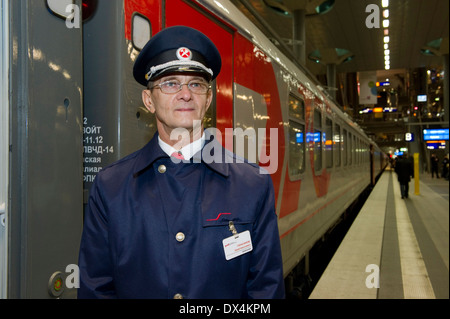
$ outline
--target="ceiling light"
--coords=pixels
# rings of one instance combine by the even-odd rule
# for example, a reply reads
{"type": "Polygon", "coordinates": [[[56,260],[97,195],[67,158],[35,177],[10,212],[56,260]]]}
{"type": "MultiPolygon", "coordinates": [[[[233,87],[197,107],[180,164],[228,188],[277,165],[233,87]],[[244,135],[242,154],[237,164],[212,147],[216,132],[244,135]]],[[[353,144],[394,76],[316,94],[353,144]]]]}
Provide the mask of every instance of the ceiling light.
{"type": "Polygon", "coordinates": [[[384,45],[384,49],[388,49],[389,47],[389,46],[386,42],[384,45]]]}
{"type": "Polygon", "coordinates": [[[384,50],[384,55],[390,55],[390,50],[388,49],[389,50],[384,50]]]}
{"type": "Polygon", "coordinates": [[[447,44],[442,45],[442,43],[446,43],[445,42],[443,38],[439,38],[439,39],[434,40],[427,43],[426,45],[421,48],[421,53],[425,55],[435,56],[439,56],[443,55],[444,49],[446,46],[448,52],[448,37],[446,41],[447,43],[447,44]]]}
{"type": "Polygon", "coordinates": [[[291,13],[288,8],[284,5],[282,1],[274,0],[264,0],[265,5],[276,12],[276,13],[280,14],[284,16],[291,16],[291,13]]]}
{"type": "Polygon", "coordinates": [[[389,43],[390,39],[390,37],[389,36],[385,36],[384,39],[384,43],[389,43]]]}
{"type": "Polygon", "coordinates": [[[316,13],[319,14],[324,14],[328,12],[333,8],[335,1],[336,0],[325,0],[327,1],[323,1],[320,5],[315,8],[316,13]]]}
{"type": "Polygon", "coordinates": [[[383,16],[384,18],[388,18],[389,16],[389,10],[387,9],[386,8],[383,12],[383,16]]]}
{"type": "Polygon", "coordinates": [[[389,29],[384,29],[384,34],[385,36],[389,35],[389,29]]]}
{"type": "Polygon", "coordinates": [[[382,0],[382,7],[385,8],[389,6],[389,0],[382,0]]]}
{"type": "Polygon", "coordinates": [[[384,28],[388,28],[389,26],[389,19],[385,19],[384,21],[383,19],[383,26],[384,28]]]}

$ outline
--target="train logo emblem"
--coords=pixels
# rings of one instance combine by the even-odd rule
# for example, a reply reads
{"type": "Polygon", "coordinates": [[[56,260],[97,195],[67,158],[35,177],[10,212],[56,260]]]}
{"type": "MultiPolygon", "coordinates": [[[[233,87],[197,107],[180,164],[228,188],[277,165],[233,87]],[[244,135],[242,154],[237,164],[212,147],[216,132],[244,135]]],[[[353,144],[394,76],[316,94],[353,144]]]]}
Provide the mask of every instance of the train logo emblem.
{"type": "Polygon", "coordinates": [[[192,53],[188,48],[182,47],[178,49],[176,53],[178,59],[181,60],[187,61],[192,59],[192,53]]]}

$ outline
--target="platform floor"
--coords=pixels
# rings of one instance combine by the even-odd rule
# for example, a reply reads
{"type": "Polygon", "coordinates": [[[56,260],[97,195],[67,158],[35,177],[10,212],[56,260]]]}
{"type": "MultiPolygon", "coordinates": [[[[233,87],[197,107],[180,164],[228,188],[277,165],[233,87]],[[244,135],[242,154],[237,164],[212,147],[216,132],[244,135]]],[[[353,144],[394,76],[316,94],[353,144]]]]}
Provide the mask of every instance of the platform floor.
{"type": "Polygon", "coordinates": [[[399,184],[395,172],[386,170],[382,175],[311,294],[309,299],[449,299],[449,180],[433,178],[427,172],[419,176],[419,194],[415,194],[415,180],[410,181],[409,199],[401,199],[399,184]]]}

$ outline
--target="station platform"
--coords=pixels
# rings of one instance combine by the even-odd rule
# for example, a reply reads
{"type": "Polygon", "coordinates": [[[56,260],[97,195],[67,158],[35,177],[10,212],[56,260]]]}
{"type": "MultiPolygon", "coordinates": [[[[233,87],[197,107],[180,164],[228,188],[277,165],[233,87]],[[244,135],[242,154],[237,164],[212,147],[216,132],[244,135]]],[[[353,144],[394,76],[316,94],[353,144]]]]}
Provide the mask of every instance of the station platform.
{"type": "Polygon", "coordinates": [[[311,293],[309,299],[449,299],[449,180],[433,178],[427,173],[419,175],[419,191],[416,195],[414,178],[409,184],[409,197],[402,200],[396,173],[387,169],[381,176],[326,269],[311,293]]]}

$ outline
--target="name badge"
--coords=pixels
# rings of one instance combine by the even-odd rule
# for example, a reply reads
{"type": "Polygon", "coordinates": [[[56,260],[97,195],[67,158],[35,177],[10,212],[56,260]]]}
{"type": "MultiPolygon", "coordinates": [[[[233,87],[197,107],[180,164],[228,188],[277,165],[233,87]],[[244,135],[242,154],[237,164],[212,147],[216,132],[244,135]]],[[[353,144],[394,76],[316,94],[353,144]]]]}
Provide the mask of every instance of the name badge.
{"type": "Polygon", "coordinates": [[[249,252],[253,250],[252,243],[250,233],[249,231],[245,231],[234,235],[223,240],[223,244],[225,255],[226,260],[230,260],[237,257],[249,252]]]}

